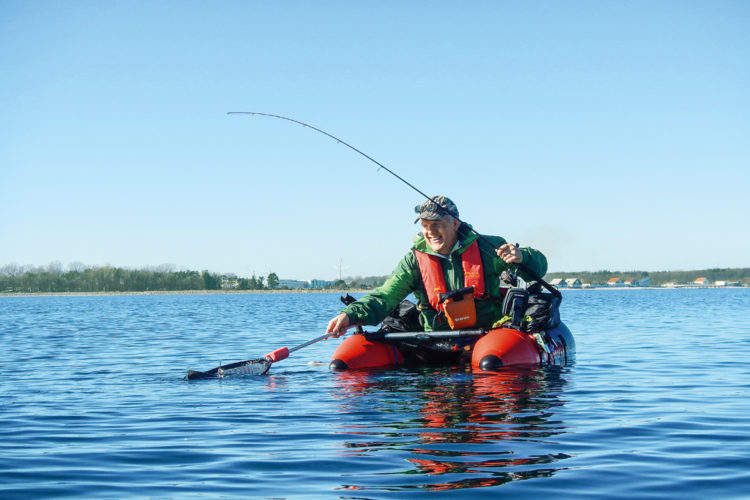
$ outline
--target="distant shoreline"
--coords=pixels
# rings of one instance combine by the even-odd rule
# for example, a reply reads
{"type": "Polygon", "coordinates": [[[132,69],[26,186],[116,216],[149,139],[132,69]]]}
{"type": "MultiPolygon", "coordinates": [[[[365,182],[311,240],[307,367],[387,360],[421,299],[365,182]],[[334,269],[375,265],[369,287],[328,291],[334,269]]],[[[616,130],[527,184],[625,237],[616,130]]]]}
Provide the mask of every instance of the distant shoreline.
{"type": "Polygon", "coordinates": [[[564,287],[559,289],[561,291],[610,290],[672,290],[695,289],[735,289],[748,288],[745,286],[725,286],[703,285],[682,285],[680,286],[657,286],[645,287],[623,286],[598,286],[575,288],[564,287]]]}
{"type": "Polygon", "coordinates": [[[277,294],[292,293],[296,294],[345,293],[365,293],[372,290],[359,289],[337,290],[315,289],[295,289],[293,290],[188,290],[166,291],[100,292],[1,292],[0,297],[36,297],[43,296],[47,297],[64,296],[128,296],[151,295],[210,295],[225,294],[229,295],[242,294],[277,294]]]}
{"type": "MultiPolygon", "coordinates": [[[[198,290],[164,291],[120,292],[6,292],[0,293],[0,298],[7,297],[64,297],[69,296],[73,297],[98,296],[137,296],[160,295],[218,295],[263,294],[332,294],[355,293],[367,293],[373,290],[367,289],[329,290],[325,289],[294,289],[292,290],[198,290]]],[[[735,289],[748,288],[743,286],[712,286],[689,286],[667,287],[658,286],[648,287],[621,287],[609,286],[578,288],[560,288],[561,292],[570,291],[605,290],[656,290],[735,289]]]]}

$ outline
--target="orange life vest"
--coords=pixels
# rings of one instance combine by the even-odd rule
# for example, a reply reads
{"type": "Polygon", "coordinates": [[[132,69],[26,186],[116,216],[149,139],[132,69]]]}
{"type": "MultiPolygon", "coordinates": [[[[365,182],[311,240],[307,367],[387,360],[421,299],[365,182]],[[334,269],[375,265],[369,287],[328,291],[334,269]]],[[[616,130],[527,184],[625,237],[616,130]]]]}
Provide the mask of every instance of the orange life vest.
{"type": "MultiPolygon", "coordinates": [[[[440,257],[415,250],[414,251],[430,305],[438,311],[442,310],[442,305],[439,298],[440,294],[448,291],[440,260],[440,257]]],[[[464,287],[474,286],[474,291],[473,295],[476,300],[484,296],[485,290],[483,267],[478,244],[475,239],[461,255],[461,259],[464,278],[464,287]]]]}

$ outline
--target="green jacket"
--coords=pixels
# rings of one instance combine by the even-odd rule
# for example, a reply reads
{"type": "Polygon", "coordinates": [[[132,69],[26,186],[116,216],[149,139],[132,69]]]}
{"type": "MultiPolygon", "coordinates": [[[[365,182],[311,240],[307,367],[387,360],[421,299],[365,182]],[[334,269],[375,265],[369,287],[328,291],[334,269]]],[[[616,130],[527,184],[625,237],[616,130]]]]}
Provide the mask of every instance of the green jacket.
{"type": "MultiPolygon", "coordinates": [[[[425,330],[450,329],[446,319],[430,306],[424,287],[414,251],[415,250],[436,255],[430,248],[421,233],[415,237],[412,249],[401,260],[391,275],[383,285],[350,305],[343,310],[348,316],[351,324],[377,325],[399,305],[410,293],[414,293],[422,317],[420,319],[425,330]]],[[[489,327],[502,316],[502,298],[500,294],[500,273],[510,266],[496,255],[495,249],[507,242],[500,236],[484,236],[478,241],[484,272],[485,291],[490,297],[476,302],[477,316],[477,327],[489,327]]],[[[440,256],[446,284],[449,290],[461,289],[464,285],[461,255],[478,236],[464,222],[459,228],[459,245],[449,256],[440,256]]],[[[527,247],[521,249],[523,256],[523,264],[536,273],[539,277],[543,277],[547,270],[547,261],[545,256],[537,250],[527,247]]],[[[520,276],[528,281],[533,279],[519,271],[520,276]]]]}

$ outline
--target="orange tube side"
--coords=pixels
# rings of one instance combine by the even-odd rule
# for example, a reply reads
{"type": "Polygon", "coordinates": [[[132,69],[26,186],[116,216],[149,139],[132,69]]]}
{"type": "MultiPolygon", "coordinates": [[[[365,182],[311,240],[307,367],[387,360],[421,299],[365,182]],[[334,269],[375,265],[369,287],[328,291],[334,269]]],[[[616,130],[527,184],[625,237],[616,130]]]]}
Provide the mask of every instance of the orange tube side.
{"type": "Polygon", "coordinates": [[[355,334],[347,338],[337,347],[332,356],[331,361],[340,360],[345,363],[348,369],[359,369],[383,367],[403,363],[403,357],[399,351],[393,346],[384,343],[368,341],[364,336],[355,334]]]}
{"type": "Polygon", "coordinates": [[[542,359],[538,345],[531,335],[513,329],[499,328],[491,331],[475,343],[472,355],[472,366],[473,370],[479,370],[481,360],[487,355],[496,355],[502,362],[502,366],[537,365],[541,363],[542,359]]]}

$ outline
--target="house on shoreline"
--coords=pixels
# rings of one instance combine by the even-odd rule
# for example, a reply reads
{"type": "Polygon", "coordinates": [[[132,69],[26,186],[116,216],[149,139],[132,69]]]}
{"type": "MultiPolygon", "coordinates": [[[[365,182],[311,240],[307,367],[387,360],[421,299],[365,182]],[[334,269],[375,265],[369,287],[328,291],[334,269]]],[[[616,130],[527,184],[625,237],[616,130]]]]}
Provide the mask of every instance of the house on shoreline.
{"type": "MultiPolygon", "coordinates": [[[[557,278],[550,280],[550,285],[551,285],[557,288],[572,288],[577,289],[585,287],[583,283],[577,278],[557,278]]],[[[590,285],[587,286],[590,287],[590,285]]]]}
{"type": "Polygon", "coordinates": [[[737,281],[716,280],[714,285],[717,287],[739,287],[743,286],[741,282],[737,281]]]}
{"type": "Polygon", "coordinates": [[[313,279],[312,280],[308,280],[280,279],[276,288],[288,289],[292,290],[301,289],[320,289],[333,286],[333,281],[313,279]]]}
{"type": "Polygon", "coordinates": [[[568,278],[563,281],[565,282],[567,287],[572,288],[582,288],[582,284],[580,280],[577,278],[568,278]]]}
{"type": "Polygon", "coordinates": [[[624,282],[624,286],[635,287],[652,287],[652,281],[650,277],[626,279],[624,282]]]}

